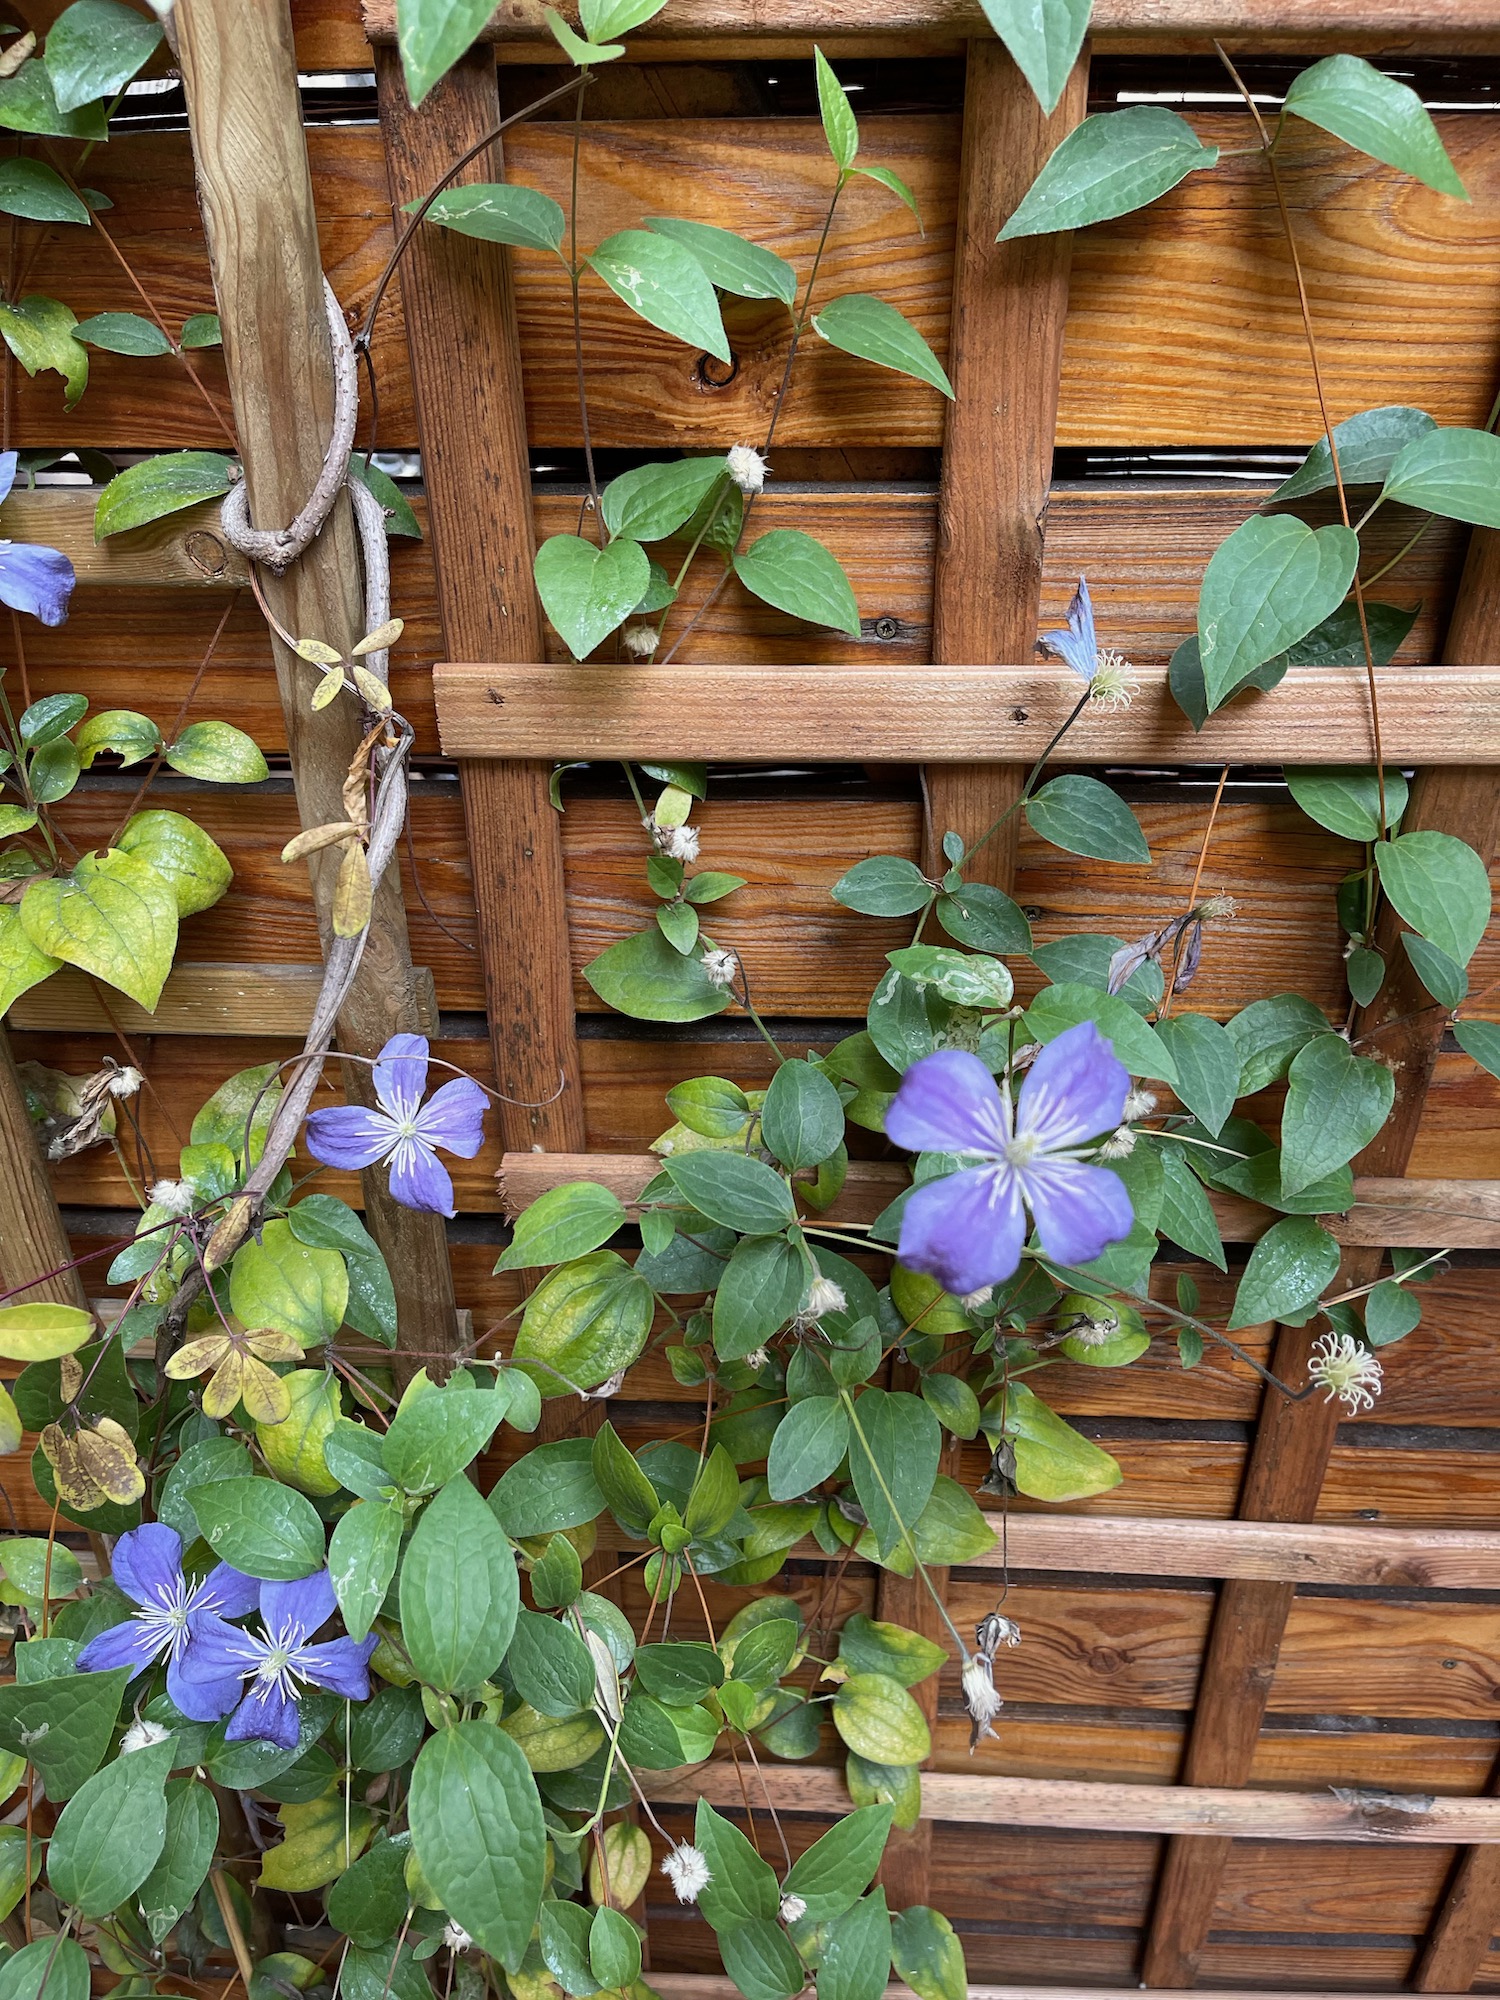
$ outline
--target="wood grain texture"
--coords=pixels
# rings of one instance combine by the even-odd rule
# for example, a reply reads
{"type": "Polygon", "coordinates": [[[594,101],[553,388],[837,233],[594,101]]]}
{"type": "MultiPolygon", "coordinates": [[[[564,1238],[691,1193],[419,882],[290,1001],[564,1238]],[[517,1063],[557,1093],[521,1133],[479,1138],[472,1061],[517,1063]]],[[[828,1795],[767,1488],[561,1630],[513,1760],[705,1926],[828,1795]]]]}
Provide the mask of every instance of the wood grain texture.
{"type": "MultiPolygon", "coordinates": [[[[923,1815],[939,1821],[1185,1834],[1195,1837],[1449,1845],[1457,1840],[1500,1841],[1500,1801],[1436,1799],[1420,1794],[1403,1803],[1399,1795],[1349,1803],[1327,1796],[1183,1786],[1131,1786],[1070,1781],[979,1777],[927,1772],[922,1775],[923,1815]]],[[[842,1814],[848,1810],[848,1796],[839,1772],[764,1766],[757,1783],[777,1809],[842,1814]]],[[[643,1787],[654,1804],[704,1798],[721,1810],[743,1809],[743,1795],[732,1763],[716,1760],[681,1774],[643,1773],[643,1787]]]]}
{"type": "MultiPolygon", "coordinates": [[[[679,664],[564,667],[470,663],[437,665],[434,680],[442,748],[455,757],[644,758],[826,762],[904,760],[957,764],[1038,757],[1077,702],[1078,680],[1065,668],[969,665],[897,671],[858,667],[772,668],[748,663],[710,669],[679,664]]],[[[1163,670],[1142,668],[1139,693],[1125,714],[1089,708],[1069,732],[1058,759],[1077,764],[1300,762],[1368,764],[1372,740],[1363,670],[1298,668],[1271,694],[1242,695],[1194,732],[1172,699],[1163,670]]],[[[1385,755],[1395,762],[1466,766],[1500,761],[1500,668],[1416,667],[1376,670],[1385,755]]]]}
{"type": "MultiPolygon", "coordinates": [[[[541,619],[532,579],[532,510],[516,321],[507,250],[438,228],[414,237],[401,276],[423,453],[442,631],[447,646],[523,660],[541,647],[541,619]]],[[[508,1143],[577,1149],[584,1132],[571,987],[559,817],[548,800],[549,765],[520,760],[460,769],[486,999],[500,1092],[499,1122],[508,1143]]],[[[429,96],[419,117],[410,110],[396,57],[384,50],[376,67],[395,209],[422,197],[448,166],[499,121],[494,68],[482,51],[463,58],[429,96]]],[[[464,172],[467,183],[504,178],[504,163],[499,141],[464,172]]]]}
{"type": "MultiPolygon", "coordinates": [[[[302,1037],[309,1026],[322,976],[321,967],[269,963],[224,964],[178,961],[169,974],[154,1013],[149,1014],[131,1000],[67,966],[13,1003],[7,1017],[12,1028],[111,1034],[117,1029],[136,1035],[302,1037]]],[[[430,971],[415,967],[411,976],[420,1033],[437,1033],[438,1013],[430,971]]]]}
{"type": "MultiPolygon", "coordinates": [[[[1188,180],[1152,208],[1084,232],[1075,246],[1057,433],[1061,445],[1306,445],[1319,430],[1295,296],[1262,166],[1245,157],[1188,180]]],[[[1475,199],[1464,205],[1425,189],[1306,125],[1291,130],[1281,150],[1326,357],[1325,378],[1336,410],[1413,402],[1446,423],[1483,423],[1500,350],[1491,304],[1500,258],[1500,136],[1486,115],[1438,114],[1437,125],[1475,199]]],[[[748,234],[807,270],[828,196],[830,164],[817,120],[589,122],[585,243],[667,207],[748,234]]],[[[597,442],[631,448],[718,448],[760,433],[784,365],[788,321],[781,309],[732,300],[725,321],[739,369],[722,389],[702,379],[695,352],[648,328],[592,281],[584,290],[597,442]]],[[[875,290],[911,315],[942,357],[947,351],[959,132],[954,116],[926,115],[863,120],[865,154],[907,178],[922,204],[926,237],[885,191],[865,182],[847,191],[826,273],[828,293],[875,290]]],[[[116,204],[110,227],[172,324],[213,304],[185,143],[174,134],[113,139],[100,176],[116,204]]],[[[932,390],[817,344],[801,359],[777,442],[789,447],[937,446],[944,400],[932,390]]],[[[332,126],[311,131],[324,264],[347,311],[366,304],[391,243],[385,161],[373,130],[332,126]]],[[[115,448],[224,443],[192,387],[171,362],[96,354],[90,392],[67,422],[67,441],[115,448]]],[[[535,445],[577,445],[568,294],[553,258],[516,257],[517,301],[530,437],[535,445]]],[[[60,227],[42,237],[30,282],[103,311],[140,305],[102,247],[60,227]]],[[[375,342],[383,445],[410,449],[417,429],[399,304],[383,311],[375,342]]],[[[567,199],[567,132],[540,123],[518,128],[506,151],[516,178],[567,199]]],[[[15,410],[23,436],[58,438],[60,387],[47,373],[18,381],[15,410]]],[[[1249,140],[1239,113],[1192,110],[1192,122],[1207,141],[1232,148],[1249,140]]],[[[205,356],[203,377],[222,396],[222,372],[205,356]]]]}
{"type": "MultiPolygon", "coordinates": [[[[244,11],[228,0],[186,0],[178,13],[181,56],[197,171],[251,519],[262,527],[280,527],[297,516],[319,476],[333,409],[333,365],[290,19],[284,0],[244,11]]],[[[394,1202],[380,1172],[365,1175],[364,1203],[395,1282],[402,1338],[426,1351],[456,1334],[452,1281],[440,1219],[394,1202]]],[[[356,537],[348,497],[341,495],[316,542],[282,579],[267,579],[267,597],[285,629],[348,649],[365,632],[356,537]]],[[[362,728],[353,700],[310,714],[308,669],[278,638],[273,648],[300,818],[305,827],[344,819],[341,789],[362,728]]],[[[353,1052],[373,1057],[393,1033],[419,1027],[400,878],[393,868],[376,893],[363,959],[339,1020],[339,1040],[353,1052]]],[[[327,850],[307,870],[326,950],[338,857],[327,850]]],[[[343,1082],[351,1101],[374,1103],[369,1068],[350,1063],[343,1082]]]]}
{"type": "Polygon", "coordinates": [[[0,1024],[0,1289],[17,1303],[49,1302],[85,1307],[88,1299],[80,1272],[68,1269],[73,1253],[37,1142],[6,1031],[0,1024]]]}

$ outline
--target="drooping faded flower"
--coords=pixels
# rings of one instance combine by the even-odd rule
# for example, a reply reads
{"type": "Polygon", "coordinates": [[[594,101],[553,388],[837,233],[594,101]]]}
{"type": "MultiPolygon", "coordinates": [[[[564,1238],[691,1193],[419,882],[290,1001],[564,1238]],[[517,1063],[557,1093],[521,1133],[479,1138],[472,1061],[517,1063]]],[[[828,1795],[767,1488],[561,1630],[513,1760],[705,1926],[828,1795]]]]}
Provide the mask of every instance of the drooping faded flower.
{"type": "Polygon", "coordinates": [[[373,1077],[378,1109],[349,1105],[314,1110],[306,1122],[308,1152],[323,1164],[346,1170],[360,1170],[387,1160],[390,1165],[390,1194],[406,1207],[452,1216],[456,1212],[451,1178],[437,1157],[438,1148],[468,1159],[476,1156],[483,1142],[484,1093],[470,1077],[457,1078],[442,1086],[423,1104],[429,1055],[426,1037],[400,1033],[388,1040],[374,1066],[373,1077]]]}
{"type": "Polygon", "coordinates": [[[260,1585],[261,1634],[241,1629],[210,1612],[195,1617],[187,1673],[217,1683],[251,1681],[225,1732],[226,1740],[264,1739],[288,1748],[296,1747],[300,1726],[300,1689],[310,1684],[352,1700],[367,1700],[370,1693],[368,1661],[379,1640],[373,1635],[357,1642],[346,1635],[311,1644],[312,1635],[331,1618],[337,1600],[326,1568],[298,1581],[260,1585]]]}
{"type": "Polygon", "coordinates": [[[201,1396],[204,1415],[217,1420],[227,1417],[241,1401],[253,1421],[264,1424],[282,1423],[291,1413],[290,1393],[268,1363],[300,1361],[303,1350],[292,1336],[280,1330],[227,1327],[184,1344],[166,1363],[166,1375],[180,1381],[211,1374],[201,1396]]]}
{"type": "MultiPolygon", "coordinates": [[[[44,625],[57,626],[66,620],[68,601],[76,582],[73,564],[65,554],[53,548],[0,539],[0,603],[35,616],[44,625]]],[[[0,454],[0,504],[9,496],[16,476],[18,453],[10,451],[0,454]]]]}
{"type": "Polygon", "coordinates": [[[971,1755],[981,1740],[997,1735],[992,1725],[1003,1705],[1003,1699],[994,1687],[991,1656],[980,1654],[969,1657],[964,1664],[961,1677],[965,1705],[971,1719],[971,1755]]]}
{"type": "Polygon", "coordinates": [[[905,1203],[898,1248],[899,1259],[908,1268],[935,1276],[949,1292],[963,1295],[1006,1280],[1018,1267],[1030,1209],[1044,1253],[1062,1264],[1085,1264],[1131,1232],[1134,1209],[1120,1177],[1084,1159],[1085,1144],[1119,1125],[1129,1085],[1128,1074],[1092,1021],[1067,1029],[1041,1051],[1027,1072],[1015,1104],[977,1057],[962,1050],[941,1050],[918,1061],[906,1074],[885,1116],[885,1130],[894,1142],[915,1152],[944,1152],[970,1158],[977,1164],[914,1189],[905,1203]]]}
{"type": "Polygon", "coordinates": [[[1091,600],[1086,579],[1081,577],[1067,613],[1067,627],[1042,634],[1040,643],[1045,650],[1061,659],[1089,685],[1090,700],[1100,705],[1118,709],[1129,707],[1139,684],[1130,677],[1130,663],[1118,650],[1098,647],[1091,600]]]}
{"type": "MultiPolygon", "coordinates": [[[[163,1523],[149,1523],[121,1535],[113,1548],[113,1581],[139,1607],[130,1618],[98,1634],[85,1645],[76,1662],[79,1671],[103,1671],[128,1665],[133,1677],[166,1655],[168,1692],[176,1707],[192,1721],[216,1721],[230,1712],[240,1694],[238,1677],[195,1673],[196,1622],[202,1613],[235,1619],[256,1609],[262,1585],[221,1562],[199,1582],[191,1583],[182,1570],[183,1542],[176,1531],[163,1523]]],[[[138,1738],[141,1745],[162,1739],[148,1733],[138,1738]]],[[[148,1732],[154,1725],[139,1723],[135,1727],[148,1732]]]]}
{"type": "Polygon", "coordinates": [[[1350,1335],[1330,1333],[1322,1336],[1315,1342],[1308,1366],[1309,1381],[1326,1389],[1325,1401],[1340,1400],[1353,1415],[1373,1406],[1382,1389],[1383,1371],[1378,1358],[1350,1335]]]}

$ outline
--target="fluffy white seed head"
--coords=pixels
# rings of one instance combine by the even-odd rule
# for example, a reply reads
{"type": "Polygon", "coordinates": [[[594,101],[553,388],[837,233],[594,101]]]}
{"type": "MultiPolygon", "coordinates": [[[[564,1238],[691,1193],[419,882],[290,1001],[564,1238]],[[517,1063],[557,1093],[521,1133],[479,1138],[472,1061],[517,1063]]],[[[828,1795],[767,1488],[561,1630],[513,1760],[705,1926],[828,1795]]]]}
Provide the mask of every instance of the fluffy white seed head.
{"type": "Polygon", "coordinates": [[[685,1843],[674,1847],[666,1856],[661,1871],[671,1882],[679,1902],[686,1904],[694,1903],[713,1878],[705,1857],[698,1847],[685,1843]]]}
{"type": "Polygon", "coordinates": [[[110,1094],[118,1098],[127,1098],[136,1094],[141,1087],[143,1080],[142,1072],[131,1066],[121,1068],[111,1076],[108,1086],[110,1094]]]}
{"type": "Polygon", "coordinates": [[[625,628],[621,643],[626,655],[636,659],[651,659],[659,647],[660,634],[655,626],[648,624],[636,624],[625,628]]]}
{"type": "Polygon", "coordinates": [[[1138,1135],[1128,1126],[1122,1125],[1101,1144],[1098,1151],[1098,1158],[1103,1161],[1126,1159],[1134,1151],[1138,1135]]]}
{"type": "Polygon", "coordinates": [[[780,1915],[783,1922],[789,1924],[797,1923],[806,1913],[807,1905],[803,1898],[795,1894],[789,1894],[782,1898],[780,1904],[780,1915]]]}
{"type": "Polygon", "coordinates": [[[820,1276],[810,1285],[801,1305],[801,1316],[811,1320],[845,1309],[847,1302],[843,1289],[832,1281],[820,1276]]]}
{"type": "Polygon", "coordinates": [[[710,983],[721,988],[727,988],[732,985],[738,970],[738,956],[731,950],[717,947],[704,953],[701,963],[702,968],[710,983]]]}
{"type": "Polygon", "coordinates": [[[680,826],[656,829],[656,841],[660,851],[672,859],[684,862],[697,860],[700,838],[698,830],[694,827],[685,824],[680,826]]]}
{"type": "Polygon", "coordinates": [[[449,1950],[457,1953],[469,1951],[473,1944],[473,1938],[463,1927],[450,1919],[443,1929],[442,1942],[449,1950]]]}
{"type": "Polygon", "coordinates": [[[965,1311],[973,1313],[987,1306],[993,1300],[994,1286],[983,1286],[971,1292],[959,1296],[959,1303],[965,1311]]]}
{"type": "Polygon", "coordinates": [[[127,1731],[121,1741],[121,1754],[129,1754],[167,1740],[171,1731],[149,1720],[138,1718],[127,1731]]]}
{"type": "Polygon", "coordinates": [[[727,457],[728,474],[743,493],[757,494],[763,491],[768,467],[763,455],[748,445],[738,444],[730,448],[727,457]]]}
{"type": "Polygon", "coordinates": [[[193,1204],[192,1190],[186,1182],[167,1180],[161,1180],[154,1183],[149,1190],[150,1203],[174,1216],[185,1217],[191,1213],[193,1204]]]}
{"type": "Polygon", "coordinates": [[[996,1733],[992,1726],[1003,1705],[1002,1698],[994,1687],[990,1659],[981,1654],[967,1658],[962,1671],[962,1685],[965,1704],[971,1719],[971,1752],[984,1737],[994,1737],[996,1733]]]}
{"type": "Polygon", "coordinates": [[[1127,1095],[1123,1109],[1123,1122],[1130,1123],[1151,1115],[1157,1107],[1157,1100],[1154,1094],[1147,1090],[1138,1087],[1132,1089],[1127,1095]]]}

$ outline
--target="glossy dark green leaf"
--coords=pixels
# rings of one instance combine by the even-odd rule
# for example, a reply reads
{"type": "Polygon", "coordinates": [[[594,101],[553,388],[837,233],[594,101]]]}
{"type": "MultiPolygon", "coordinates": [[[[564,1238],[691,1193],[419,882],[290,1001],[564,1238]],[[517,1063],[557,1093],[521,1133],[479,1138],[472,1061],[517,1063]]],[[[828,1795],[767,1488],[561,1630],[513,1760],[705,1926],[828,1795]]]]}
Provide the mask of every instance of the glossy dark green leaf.
{"type": "Polygon", "coordinates": [[[1162,106],[1139,105],[1087,117],[1062,140],[1000,232],[999,240],[1070,230],[1135,211],[1158,199],[1193,171],[1211,168],[1218,162],[1218,147],[1204,145],[1184,118],[1162,106]]]}
{"type": "Polygon", "coordinates": [[[1437,191],[1467,200],[1469,196],[1420,97],[1411,87],[1358,57],[1339,53],[1315,64],[1295,78],[1284,100],[1285,110],[1337,136],[1366,154],[1407,173],[1437,191]]]}
{"type": "Polygon", "coordinates": [[[475,1688],[493,1673],[511,1640],[519,1604],[517,1569],[507,1537],[487,1505],[467,1479],[459,1475],[429,1502],[416,1525],[402,1563],[399,1592],[402,1633],[408,1654],[420,1677],[434,1687],[449,1691],[475,1688]]]}
{"type": "Polygon", "coordinates": [[[408,1812],[414,1848],[424,1875],[453,1919],[511,1972],[518,1970],[539,1913],[545,1874],[546,1834],[534,1778],[518,1745],[486,1719],[474,1719],[436,1733],[424,1746],[413,1773],[408,1812]]]}

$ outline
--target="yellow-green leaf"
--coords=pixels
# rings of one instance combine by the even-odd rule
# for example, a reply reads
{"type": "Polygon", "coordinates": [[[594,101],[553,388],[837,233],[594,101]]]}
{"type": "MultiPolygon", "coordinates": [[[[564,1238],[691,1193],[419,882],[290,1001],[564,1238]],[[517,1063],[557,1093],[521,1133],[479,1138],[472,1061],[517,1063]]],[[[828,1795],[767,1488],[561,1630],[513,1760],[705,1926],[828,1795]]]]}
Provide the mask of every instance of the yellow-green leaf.
{"type": "MultiPolygon", "coordinates": [[[[89,1339],[95,1324],[93,1315],[83,1309],[49,1302],[39,1302],[0,1308],[0,1354],[10,1359],[32,1362],[50,1360],[75,1351],[89,1339]]],[[[7,1393],[6,1422],[16,1421],[15,1405],[7,1393]]],[[[5,1449],[15,1449],[15,1444],[6,1444],[5,1449]]]]}
{"type": "Polygon", "coordinates": [[[290,1414],[281,1423],[256,1423],[257,1440],[268,1467],[276,1477],[310,1495],[327,1496],[340,1490],[340,1481],[328,1470],[322,1449],[339,1416],[339,1395],[323,1369],[298,1369],[280,1379],[291,1401],[290,1414]]]}
{"type": "Polygon", "coordinates": [[[348,1806],[342,1794],[336,1791],[305,1804],[289,1804],[280,1809],[286,1838],[264,1855],[259,1880],[262,1886],[295,1894],[318,1889],[342,1874],[367,1844],[374,1818],[364,1807],[348,1806]],[[344,1840],[347,1815],[349,1838],[344,1840]]]}
{"type": "Polygon", "coordinates": [[[123,992],[149,1012],[154,1011],[173,958],[177,940],[178,904],[172,885],[149,862],[119,848],[84,856],[70,875],[32,881],[21,900],[21,926],[37,950],[74,965],[123,992]]]}

